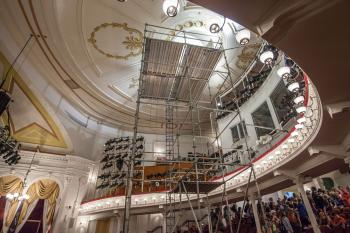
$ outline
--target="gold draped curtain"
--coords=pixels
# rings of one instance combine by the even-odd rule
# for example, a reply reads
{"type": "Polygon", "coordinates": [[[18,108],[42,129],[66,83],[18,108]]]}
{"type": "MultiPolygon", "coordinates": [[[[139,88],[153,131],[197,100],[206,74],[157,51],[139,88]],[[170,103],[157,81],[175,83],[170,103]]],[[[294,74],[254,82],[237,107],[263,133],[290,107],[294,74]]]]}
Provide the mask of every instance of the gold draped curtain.
{"type": "MultiPolygon", "coordinates": [[[[23,181],[19,178],[15,176],[6,176],[0,177],[0,196],[5,196],[9,193],[17,193],[21,194],[23,190],[23,181]]],[[[11,222],[15,215],[18,205],[18,201],[12,201],[9,208],[7,215],[5,224],[8,226],[11,222]]]]}
{"type": "Polygon", "coordinates": [[[15,176],[2,176],[4,177],[0,177],[0,196],[5,196],[9,193],[15,193],[13,192],[21,193],[23,189],[23,183],[21,179],[15,176]]]}
{"type": "MultiPolygon", "coordinates": [[[[58,184],[54,181],[49,179],[44,179],[32,184],[27,191],[29,198],[28,200],[24,200],[19,220],[19,225],[23,221],[26,216],[29,207],[35,200],[42,199],[48,200],[48,211],[46,217],[47,224],[50,225],[52,222],[54,215],[56,206],[56,202],[59,195],[59,188],[58,184]]],[[[10,208],[8,215],[6,219],[6,226],[10,225],[15,215],[18,203],[16,203],[16,207],[10,215],[10,208]]]]}

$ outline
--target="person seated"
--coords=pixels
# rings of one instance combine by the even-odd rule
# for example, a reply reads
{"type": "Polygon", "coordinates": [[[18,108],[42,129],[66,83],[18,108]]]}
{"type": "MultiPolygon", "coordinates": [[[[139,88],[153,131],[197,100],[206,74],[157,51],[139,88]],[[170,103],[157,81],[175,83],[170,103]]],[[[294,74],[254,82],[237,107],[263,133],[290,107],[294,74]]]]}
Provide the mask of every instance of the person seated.
{"type": "Polygon", "coordinates": [[[329,216],[326,215],[324,211],[320,210],[322,211],[319,211],[319,225],[322,226],[328,226],[328,228],[331,224],[331,218],[330,220],[329,216]]]}
{"type": "Polygon", "coordinates": [[[338,214],[332,213],[332,217],[330,218],[332,218],[331,223],[332,228],[343,229],[345,229],[346,221],[343,217],[338,214]]]}

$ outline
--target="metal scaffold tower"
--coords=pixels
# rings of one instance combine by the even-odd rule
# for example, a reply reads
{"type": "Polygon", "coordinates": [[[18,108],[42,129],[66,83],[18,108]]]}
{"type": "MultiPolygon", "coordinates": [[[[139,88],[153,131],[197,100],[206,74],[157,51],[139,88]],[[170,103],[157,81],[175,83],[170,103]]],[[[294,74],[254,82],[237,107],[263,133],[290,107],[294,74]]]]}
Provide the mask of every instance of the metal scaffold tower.
{"type": "MultiPolygon", "coordinates": [[[[207,87],[210,93],[209,80],[215,72],[225,78],[227,82],[231,79],[229,69],[227,72],[215,70],[220,59],[224,57],[227,67],[229,67],[227,61],[220,36],[216,40],[206,39],[206,35],[161,27],[146,24],[144,33],[141,66],[135,116],[133,142],[136,146],[136,141],[139,130],[139,117],[142,105],[155,106],[159,109],[162,108],[163,117],[155,116],[156,121],[160,118],[165,129],[165,160],[160,161],[152,160],[142,160],[152,162],[160,162],[167,165],[167,176],[164,180],[166,190],[166,204],[164,210],[164,214],[166,222],[166,233],[174,233],[180,220],[176,218],[176,211],[181,209],[182,193],[186,194],[187,201],[193,213],[197,227],[200,233],[201,229],[190,198],[189,193],[196,194],[198,212],[205,205],[201,204],[201,199],[206,196],[208,202],[208,193],[222,185],[224,189],[222,200],[228,205],[226,186],[226,182],[232,178],[225,180],[227,172],[226,166],[237,166],[236,162],[225,163],[221,148],[217,146],[218,152],[213,151],[214,157],[209,157],[209,148],[214,148],[214,144],[218,141],[221,134],[215,125],[215,139],[212,143],[208,143],[207,149],[208,157],[201,154],[196,144],[197,138],[202,138],[201,115],[210,115],[221,111],[229,113],[235,113],[233,117],[240,116],[239,111],[220,109],[213,105],[214,98],[204,104],[200,100],[207,87]],[[182,157],[179,148],[179,136],[183,131],[192,135],[192,161],[186,163],[192,166],[186,170],[181,170],[182,157]],[[207,181],[206,176],[216,170],[221,173],[222,181],[216,182],[207,181]],[[174,112],[182,108],[183,118],[174,118],[174,112]],[[177,144],[177,157],[175,151],[177,144]],[[175,205],[180,202],[180,207],[175,205]]],[[[128,162],[128,171],[125,202],[123,233],[129,233],[130,211],[132,198],[133,180],[136,147],[132,146],[132,155],[128,162]]],[[[253,166],[251,165],[241,171],[251,168],[250,178],[253,175],[257,184],[253,166]]],[[[211,205],[207,204],[208,222],[210,226],[209,209],[211,205]]],[[[248,187],[250,182],[249,178],[248,187]]]]}

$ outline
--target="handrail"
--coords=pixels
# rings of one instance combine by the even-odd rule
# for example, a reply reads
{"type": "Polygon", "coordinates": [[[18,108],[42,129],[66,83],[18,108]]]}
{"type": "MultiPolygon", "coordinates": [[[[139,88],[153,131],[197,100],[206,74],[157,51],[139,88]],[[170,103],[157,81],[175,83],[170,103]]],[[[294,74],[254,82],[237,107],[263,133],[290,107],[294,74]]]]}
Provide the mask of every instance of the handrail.
{"type": "MultiPolygon", "coordinates": [[[[188,223],[191,222],[195,222],[195,220],[186,220],[180,225],[183,226],[188,223]]],[[[202,218],[197,221],[200,222],[204,220],[206,218],[207,218],[208,215],[206,213],[202,218]]]]}
{"type": "Polygon", "coordinates": [[[158,229],[162,229],[163,227],[164,226],[161,225],[157,226],[151,230],[150,231],[146,231],[146,233],[152,233],[158,230],[158,229]]]}
{"type": "MultiPolygon", "coordinates": [[[[257,60],[258,60],[257,55],[252,61],[246,68],[240,76],[240,77],[235,80],[233,84],[233,87],[231,87],[226,90],[220,91],[221,93],[216,94],[221,98],[224,96],[225,96],[230,92],[231,92],[233,88],[238,86],[243,80],[248,75],[255,65],[257,60]]],[[[256,53],[256,54],[260,54],[266,44],[266,42],[262,42],[260,47],[256,53]]],[[[229,70],[229,67],[228,68],[229,70]]],[[[221,90],[221,87],[220,88],[221,90]]]]}

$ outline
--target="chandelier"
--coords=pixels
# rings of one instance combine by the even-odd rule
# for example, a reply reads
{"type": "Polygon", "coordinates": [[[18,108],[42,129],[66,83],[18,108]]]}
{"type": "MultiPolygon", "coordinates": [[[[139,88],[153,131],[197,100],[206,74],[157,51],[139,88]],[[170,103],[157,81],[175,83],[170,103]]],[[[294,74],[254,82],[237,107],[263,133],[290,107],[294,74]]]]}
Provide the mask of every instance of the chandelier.
{"type": "MultiPolygon", "coordinates": [[[[23,192],[22,194],[18,193],[19,192],[15,192],[13,193],[8,193],[6,196],[7,199],[11,201],[20,201],[27,200],[31,197],[29,195],[23,192]]],[[[27,179],[29,174],[31,170],[32,165],[36,154],[39,150],[39,148],[37,148],[37,149],[33,155],[30,165],[27,171],[24,179],[23,184],[24,190],[25,188],[27,183],[27,179]]]]}

